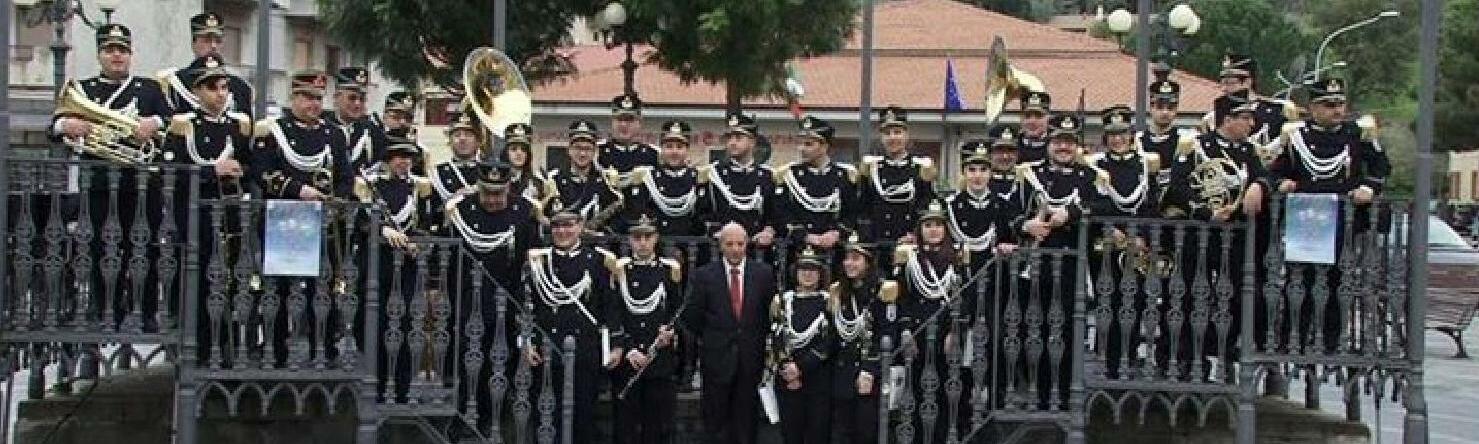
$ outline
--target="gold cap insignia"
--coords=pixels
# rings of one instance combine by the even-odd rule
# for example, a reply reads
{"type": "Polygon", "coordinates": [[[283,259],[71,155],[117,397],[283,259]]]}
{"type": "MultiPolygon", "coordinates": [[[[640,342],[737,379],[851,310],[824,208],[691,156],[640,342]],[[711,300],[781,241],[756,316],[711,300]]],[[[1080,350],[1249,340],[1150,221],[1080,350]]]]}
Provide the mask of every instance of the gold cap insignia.
{"type": "Polygon", "coordinates": [[[511,134],[515,136],[524,136],[525,134],[524,128],[521,126],[516,126],[511,129],[511,134]]]}
{"type": "Polygon", "coordinates": [[[216,68],[220,66],[219,61],[213,57],[209,57],[205,62],[205,67],[210,68],[216,68]]]}
{"type": "Polygon", "coordinates": [[[1014,134],[1010,128],[1005,128],[1001,134],[1001,138],[1006,139],[1013,139],[1015,138],[1014,134]]]}
{"type": "Polygon", "coordinates": [[[502,179],[501,171],[497,168],[490,168],[487,177],[490,181],[497,181],[502,179]]]}
{"type": "Polygon", "coordinates": [[[469,115],[463,115],[459,116],[458,123],[469,124],[471,124],[472,121],[469,115]]]}
{"type": "Polygon", "coordinates": [[[576,130],[578,131],[587,132],[591,131],[591,130],[588,124],[584,122],[579,122],[581,123],[577,124],[576,130]]]}
{"type": "Polygon", "coordinates": [[[1118,113],[1110,115],[1109,123],[1114,124],[1119,124],[1124,123],[1124,117],[1118,113]]]}
{"type": "Polygon", "coordinates": [[[1229,68],[1233,67],[1233,59],[1231,55],[1226,55],[1223,60],[1222,64],[1223,68],[1229,68]]]}
{"type": "Polygon", "coordinates": [[[366,71],[360,71],[356,77],[355,81],[360,84],[364,84],[368,83],[368,77],[366,71]]]}
{"type": "Polygon", "coordinates": [[[1036,95],[1032,95],[1028,97],[1028,101],[1029,105],[1041,105],[1042,101],[1040,96],[1036,95]]]}
{"type": "Polygon", "coordinates": [[[108,35],[111,37],[123,38],[125,35],[121,27],[112,27],[110,30],[108,35]]]}
{"type": "Polygon", "coordinates": [[[624,108],[632,108],[634,105],[631,96],[624,96],[621,102],[621,106],[624,108]]]}
{"type": "Polygon", "coordinates": [[[1341,82],[1338,80],[1331,80],[1328,86],[1327,90],[1333,93],[1337,93],[1341,92],[1342,88],[1341,82]]]}
{"type": "Polygon", "coordinates": [[[897,120],[896,114],[894,110],[890,109],[885,111],[885,120],[891,121],[893,120],[897,120]]]}
{"type": "Polygon", "coordinates": [[[211,16],[207,16],[205,24],[208,27],[215,27],[219,26],[219,20],[213,15],[209,15],[211,16]]]}
{"type": "Polygon", "coordinates": [[[1171,83],[1162,83],[1160,90],[1160,92],[1165,93],[1170,93],[1174,92],[1174,88],[1171,83]]]}
{"type": "Polygon", "coordinates": [[[1062,123],[1060,124],[1060,128],[1067,129],[1071,129],[1075,128],[1075,122],[1071,119],[1063,119],[1062,123]]]}
{"type": "Polygon", "coordinates": [[[320,89],[326,87],[326,79],[322,76],[316,76],[313,81],[313,86],[320,89]]]}
{"type": "Polygon", "coordinates": [[[682,126],[676,122],[669,126],[668,131],[675,134],[682,133],[682,126]]]}
{"type": "Polygon", "coordinates": [[[738,116],[736,115],[731,115],[728,121],[728,125],[731,126],[739,126],[740,124],[740,120],[738,116]]]}
{"type": "Polygon", "coordinates": [[[813,121],[809,118],[802,121],[802,128],[810,130],[813,126],[813,121]]]}

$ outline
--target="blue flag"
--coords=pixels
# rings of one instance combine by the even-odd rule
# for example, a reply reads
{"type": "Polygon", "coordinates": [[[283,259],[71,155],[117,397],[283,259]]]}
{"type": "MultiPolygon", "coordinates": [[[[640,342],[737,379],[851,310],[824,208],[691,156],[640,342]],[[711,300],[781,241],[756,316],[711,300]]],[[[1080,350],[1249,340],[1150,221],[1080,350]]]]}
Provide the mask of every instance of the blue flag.
{"type": "Polygon", "coordinates": [[[954,112],[964,110],[964,105],[960,96],[959,87],[956,80],[953,68],[953,59],[947,59],[946,75],[944,93],[944,105],[943,107],[945,112],[954,112]]]}

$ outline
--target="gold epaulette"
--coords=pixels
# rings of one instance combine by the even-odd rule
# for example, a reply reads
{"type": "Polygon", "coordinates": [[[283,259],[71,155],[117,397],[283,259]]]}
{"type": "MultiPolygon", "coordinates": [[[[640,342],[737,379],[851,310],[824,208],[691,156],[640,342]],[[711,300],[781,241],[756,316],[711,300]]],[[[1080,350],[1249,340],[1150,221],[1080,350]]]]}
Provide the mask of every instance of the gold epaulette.
{"type": "Polygon", "coordinates": [[[915,164],[919,166],[919,176],[921,180],[933,183],[938,176],[938,168],[934,161],[928,157],[914,157],[913,159],[915,164]]]}
{"type": "Polygon", "coordinates": [[[1105,170],[1091,164],[1090,168],[1095,172],[1095,184],[1101,187],[1107,187],[1112,186],[1111,175],[1105,170]]]}
{"type": "Polygon", "coordinates": [[[899,285],[897,281],[893,280],[882,280],[878,292],[879,300],[885,303],[897,303],[899,292],[899,285]]]}
{"type": "Polygon", "coordinates": [[[859,175],[858,170],[855,166],[845,163],[837,163],[836,165],[841,169],[845,171],[847,181],[852,184],[857,184],[859,175]]]}
{"type": "Polygon", "coordinates": [[[176,114],[170,119],[168,129],[169,134],[185,137],[190,137],[193,132],[193,119],[196,115],[192,112],[184,112],[186,113],[176,114]]]}
{"type": "Polygon", "coordinates": [[[160,87],[164,97],[168,98],[170,95],[173,87],[171,82],[168,79],[173,76],[176,70],[172,68],[167,68],[156,72],[156,79],[160,85],[160,87]]]}
{"type": "Polygon", "coordinates": [[[1162,168],[1163,162],[1159,154],[1154,152],[1142,152],[1142,155],[1146,157],[1147,173],[1150,174],[1155,174],[1162,168]]]}
{"type": "Polygon", "coordinates": [[[617,258],[610,271],[614,277],[624,277],[627,266],[631,264],[632,260],[626,257],[617,258]]]}
{"type": "Polygon", "coordinates": [[[253,123],[249,115],[240,112],[232,111],[227,111],[225,115],[237,121],[239,134],[246,137],[253,137],[253,123]]]}
{"type": "Polygon", "coordinates": [[[650,175],[653,167],[644,165],[635,167],[630,174],[628,185],[634,185],[644,183],[648,175],[650,175]]]}
{"type": "Polygon", "coordinates": [[[1215,130],[1215,111],[1210,111],[1205,113],[1201,119],[1201,126],[1200,131],[1205,132],[1210,132],[1215,130]]]}
{"type": "Polygon", "coordinates": [[[527,258],[529,262],[534,263],[543,259],[551,254],[551,248],[535,248],[530,250],[527,254],[527,258]]]}
{"type": "Polygon", "coordinates": [[[958,248],[958,257],[961,264],[970,264],[971,258],[971,253],[969,249],[963,248],[958,248]]]}
{"type": "Polygon", "coordinates": [[[695,168],[696,178],[696,184],[708,184],[714,168],[712,164],[704,164],[695,168]]]}
{"type": "Polygon", "coordinates": [[[271,137],[272,131],[272,126],[276,124],[276,119],[272,118],[265,118],[256,122],[252,136],[255,138],[264,138],[271,137]]]}
{"type": "Polygon", "coordinates": [[[779,171],[773,171],[772,178],[775,185],[783,185],[787,179],[791,174],[792,166],[796,164],[795,162],[783,164],[779,171]]]}
{"type": "Polygon", "coordinates": [[[1297,104],[1289,100],[1277,99],[1269,99],[1269,100],[1282,106],[1283,116],[1289,120],[1300,120],[1301,112],[1297,104]]]}
{"type": "Polygon", "coordinates": [[[659,262],[669,267],[670,273],[670,280],[674,282],[681,282],[683,277],[682,264],[677,260],[669,258],[659,258],[659,262]]]}
{"type": "Polygon", "coordinates": [[[610,251],[602,247],[592,247],[599,254],[603,256],[603,263],[611,273],[618,273],[621,268],[618,264],[618,257],[610,251]]]}
{"type": "Polygon", "coordinates": [[[1195,151],[1198,140],[1197,138],[1180,138],[1178,140],[1176,152],[1177,157],[1188,155],[1195,151]]]}
{"type": "Polygon", "coordinates": [[[783,300],[785,299],[784,295],[791,292],[786,292],[780,297],[772,298],[771,303],[769,308],[772,319],[783,319],[784,314],[783,310],[784,304],[783,300]]]}
{"type": "Polygon", "coordinates": [[[870,177],[877,169],[877,165],[882,162],[883,158],[882,156],[874,155],[864,155],[858,165],[859,169],[859,174],[863,177],[870,177]]]}
{"type": "Polygon", "coordinates": [[[370,187],[371,186],[363,177],[356,177],[354,180],[354,186],[353,193],[360,202],[373,203],[372,194],[370,187]]]}
{"type": "Polygon", "coordinates": [[[903,265],[915,252],[915,245],[911,244],[901,244],[896,247],[894,253],[894,265],[903,265]]]}
{"type": "Polygon", "coordinates": [[[1377,118],[1370,114],[1366,114],[1356,120],[1356,125],[1360,128],[1361,139],[1364,141],[1374,141],[1378,139],[1380,130],[1379,122],[1377,118]]]}
{"type": "Polygon", "coordinates": [[[1095,165],[1104,158],[1104,153],[1094,152],[1096,153],[1091,153],[1084,156],[1085,164],[1091,167],[1095,165]]]}
{"type": "Polygon", "coordinates": [[[842,288],[840,281],[831,283],[828,288],[828,294],[829,298],[827,307],[830,313],[839,313],[841,309],[840,301],[842,288]]]}
{"type": "Polygon", "coordinates": [[[415,195],[419,198],[423,198],[431,196],[434,191],[432,184],[429,178],[417,176],[412,178],[412,183],[413,181],[415,195]]]}
{"type": "Polygon", "coordinates": [[[620,173],[614,168],[609,167],[602,170],[602,176],[604,180],[608,186],[615,186],[618,182],[620,173]]]}

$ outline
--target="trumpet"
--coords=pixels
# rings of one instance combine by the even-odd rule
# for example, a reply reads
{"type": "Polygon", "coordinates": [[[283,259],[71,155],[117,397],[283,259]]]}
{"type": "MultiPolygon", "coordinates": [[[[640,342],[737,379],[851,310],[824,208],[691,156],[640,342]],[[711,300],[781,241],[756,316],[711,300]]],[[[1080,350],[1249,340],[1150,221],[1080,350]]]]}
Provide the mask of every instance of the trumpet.
{"type": "Polygon", "coordinates": [[[86,121],[92,125],[91,131],[82,138],[78,147],[82,152],[118,163],[129,165],[139,165],[151,163],[159,152],[152,139],[140,140],[134,137],[140,125],[138,119],[117,110],[110,109],[87,98],[75,81],[68,81],[61,91],[56,109],[53,115],[73,117],[86,121]]]}

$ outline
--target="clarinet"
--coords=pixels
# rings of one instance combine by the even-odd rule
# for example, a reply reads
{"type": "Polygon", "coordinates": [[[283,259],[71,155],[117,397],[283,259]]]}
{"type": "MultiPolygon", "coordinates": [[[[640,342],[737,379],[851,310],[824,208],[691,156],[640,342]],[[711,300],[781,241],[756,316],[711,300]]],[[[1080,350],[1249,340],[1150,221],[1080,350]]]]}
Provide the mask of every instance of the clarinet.
{"type": "MultiPolygon", "coordinates": [[[[647,369],[651,367],[655,362],[660,350],[655,342],[647,347],[644,352],[648,357],[648,364],[639,369],[624,385],[622,389],[617,395],[617,400],[624,400],[629,392],[640,379],[647,369]]],[[[688,306],[691,299],[685,294],[684,300],[669,320],[664,326],[671,326],[676,324],[688,306]]]]}

